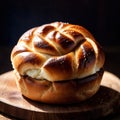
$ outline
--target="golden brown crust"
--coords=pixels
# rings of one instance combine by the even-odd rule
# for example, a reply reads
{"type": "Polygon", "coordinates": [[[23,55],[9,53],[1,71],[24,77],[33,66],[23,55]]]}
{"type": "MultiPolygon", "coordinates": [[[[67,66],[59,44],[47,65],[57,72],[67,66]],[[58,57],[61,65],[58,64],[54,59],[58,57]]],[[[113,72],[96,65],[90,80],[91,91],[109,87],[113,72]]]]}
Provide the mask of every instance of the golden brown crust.
{"type": "Polygon", "coordinates": [[[50,81],[54,81],[69,80],[76,78],[83,78],[90,75],[95,73],[100,70],[103,66],[105,58],[104,59],[104,54],[101,47],[100,46],[95,40],[93,36],[92,36],[90,32],[81,26],[60,22],[53,22],[55,23],[46,24],[32,29],[23,34],[19,40],[17,45],[13,48],[13,50],[11,54],[11,59],[14,69],[21,75],[29,75],[34,78],[41,79],[46,79],[50,81]],[[35,74],[33,76],[33,70],[35,74]]]}
{"type": "Polygon", "coordinates": [[[46,24],[32,29],[23,34],[19,40],[17,44],[13,49],[11,55],[11,59],[13,66],[17,74],[17,83],[23,95],[33,100],[48,103],[75,103],[87,99],[95,94],[99,88],[101,79],[104,72],[100,69],[103,68],[105,59],[103,51],[101,47],[94,38],[89,31],[82,27],[83,26],[76,25],[60,22],[53,22],[55,23],[46,24]]]}
{"type": "Polygon", "coordinates": [[[38,80],[28,77],[24,76],[18,77],[17,82],[20,89],[23,95],[33,100],[46,103],[57,104],[65,104],[76,103],[85,100],[89,98],[95,94],[99,88],[101,80],[103,73],[103,69],[100,70],[100,71],[95,74],[83,79],[70,80],[68,81],[50,82],[46,80],[38,80]]]}

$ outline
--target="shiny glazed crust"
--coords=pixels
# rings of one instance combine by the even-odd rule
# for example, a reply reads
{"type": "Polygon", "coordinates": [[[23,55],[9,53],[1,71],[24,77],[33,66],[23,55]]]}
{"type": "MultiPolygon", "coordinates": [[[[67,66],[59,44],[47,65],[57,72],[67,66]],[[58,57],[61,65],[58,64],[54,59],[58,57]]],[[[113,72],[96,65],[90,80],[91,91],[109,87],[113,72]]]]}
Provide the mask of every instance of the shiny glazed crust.
{"type": "Polygon", "coordinates": [[[83,79],[78,79],[62,81],[52,82],[45,80],[38,81],[38,80],[25,76],[23,77],[22,75],[21,77],[17,75],[17,84],[20,90],[24,96],[31,99],[35,101],[44,102],[42,103],[59,104],[65,104],[78,103],[81,101],[83,101],[93,96],[98,90],[100,86],[100,84],[102,77],[103,73],[103,69],[100,70],[100,71],[95,74],[90,76],[83,79]]]}
{"type": "Polygon", "coordinates": [[[12,53],[11,54],[11,59],[14,69],[21,75],[27,75],[33,78],[42,79],[46,79],[50,81],[54,81],[69,80],[79,78],[83,78],[85,77],[93,74],[100,70],[103,66],[104,62],[104,55],[102,49],[99,44],[95,41],[94,37],[84,28],[80,26],[66,23],[59,22],[56,22],[52,23],[40,26],[27,31],[27,32],[22,35],[17,44],[13,49],[12,53]]]}

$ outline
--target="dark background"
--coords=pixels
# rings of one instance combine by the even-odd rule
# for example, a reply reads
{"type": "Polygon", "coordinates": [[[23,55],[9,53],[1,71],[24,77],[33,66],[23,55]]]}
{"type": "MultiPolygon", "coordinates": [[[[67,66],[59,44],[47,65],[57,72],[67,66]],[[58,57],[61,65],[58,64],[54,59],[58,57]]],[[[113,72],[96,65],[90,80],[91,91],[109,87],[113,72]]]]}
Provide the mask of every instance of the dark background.
{"type": "Polygon", "coordinates": [[[69,22],[69,23],[82,25],[86,28],[93,34],[97,41],[99,41],[101,45],[106,46],[116,46],[120,45],[120,38],[119,40],[120,32],[120,7],[119,0],[4,0],[0,5],[0,37],[1,41],[0,46],[14,46],[18,40],[19,38],[24,32],[33,27],[52,22],[57,21],[69,22]]]}

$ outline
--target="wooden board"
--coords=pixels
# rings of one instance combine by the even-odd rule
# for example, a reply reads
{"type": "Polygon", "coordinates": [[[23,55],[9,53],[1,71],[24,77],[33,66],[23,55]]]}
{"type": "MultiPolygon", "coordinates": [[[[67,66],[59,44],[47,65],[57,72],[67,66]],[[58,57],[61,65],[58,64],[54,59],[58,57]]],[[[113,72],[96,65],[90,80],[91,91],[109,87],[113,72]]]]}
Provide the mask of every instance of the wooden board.
{"type": "Polygon", "coordinates": [[[23,119],[34,120],[38,119],[43,120],[81,120],[79,119],[86,120],[93,120],[98,118],[103,117],[116,112],[120,110],[120,80],[114,75],[108,72],[105,72],[102,81],[101,86],[99,90],[93,97],[88,100],[85,101],[78,104],[64,105],[53,105],[36,102],[29,100],[22,96],[16,85],[15,78],[13,71],[12,71],[5,73],[0,76],[0,112],[14,117],[18,119],[18,118],[23,119]]]}

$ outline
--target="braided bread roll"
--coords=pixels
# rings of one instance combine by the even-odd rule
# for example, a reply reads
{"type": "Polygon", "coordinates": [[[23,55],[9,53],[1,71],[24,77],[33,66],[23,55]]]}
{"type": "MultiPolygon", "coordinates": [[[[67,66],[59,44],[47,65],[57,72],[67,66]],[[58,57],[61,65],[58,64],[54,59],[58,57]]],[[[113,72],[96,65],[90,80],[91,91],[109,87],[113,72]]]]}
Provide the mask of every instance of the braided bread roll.
{"type": "Polygon", "coordinates": [[[101,80],[103,73],[103,67],[105,59],[104,54],[101,47],[93,37],[90,32],[81,26],[77,25],[73,25],[68,23],[58,22],[52,22],[54,23],[47,24],[37,27],[31,29],[22,35],[17,44],[13,49],[11,55],[11,59],[13,67],[14,68],[17,80],[17,83],[23,95],[33,100],[48,103],[74,103],[82,101],[89,98],[95,94],[99,88],[101,80]]]}

